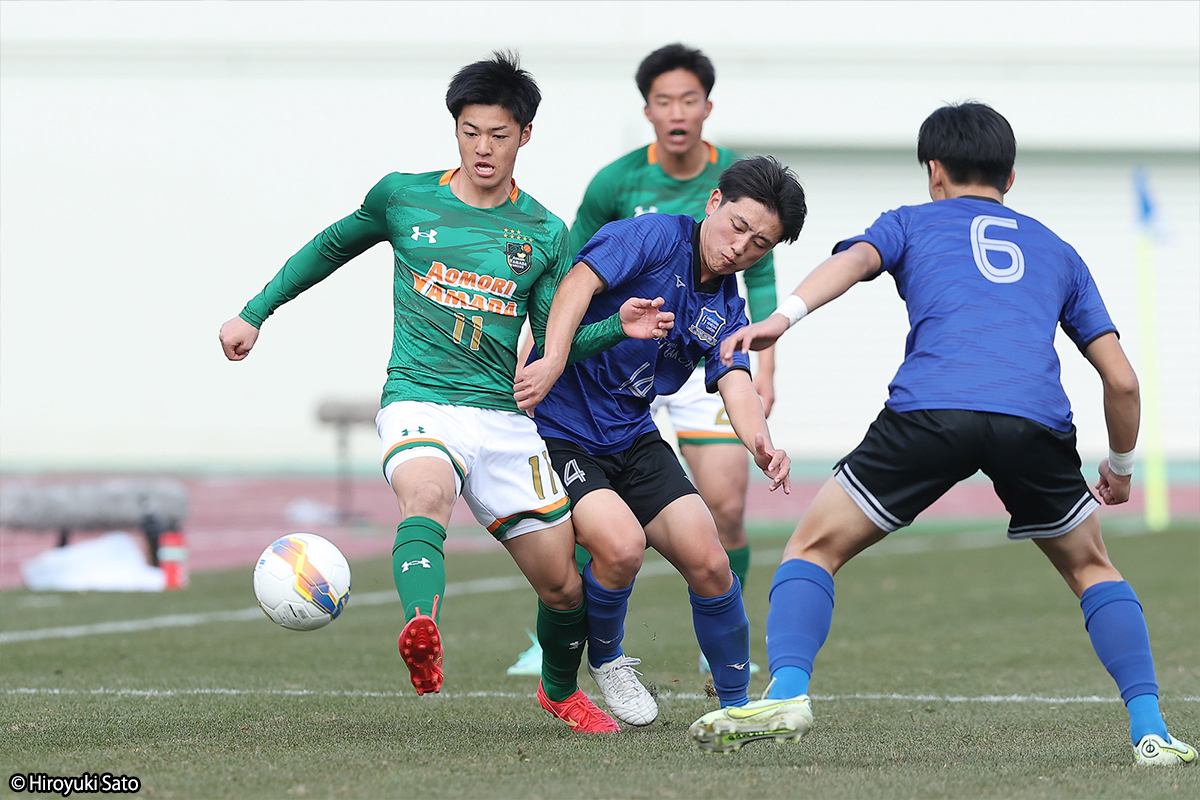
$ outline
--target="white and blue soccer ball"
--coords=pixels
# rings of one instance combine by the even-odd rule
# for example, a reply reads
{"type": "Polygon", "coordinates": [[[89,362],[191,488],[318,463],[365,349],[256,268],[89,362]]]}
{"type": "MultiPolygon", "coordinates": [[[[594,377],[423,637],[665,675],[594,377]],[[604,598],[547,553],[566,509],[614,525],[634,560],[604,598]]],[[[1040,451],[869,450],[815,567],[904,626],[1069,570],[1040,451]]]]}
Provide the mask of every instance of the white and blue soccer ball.
{"type": "Polygon", "coordinates": [[[272,621],[290,630],[309,631],[323,627],[338,617],[347,603],[350,594],[351,576],[349,565],[337,547],[323,537],[308,533],[294,533],[277,540],[265,549],[258,561],[253,574],[254,592],[261,608],[272,621]]]}

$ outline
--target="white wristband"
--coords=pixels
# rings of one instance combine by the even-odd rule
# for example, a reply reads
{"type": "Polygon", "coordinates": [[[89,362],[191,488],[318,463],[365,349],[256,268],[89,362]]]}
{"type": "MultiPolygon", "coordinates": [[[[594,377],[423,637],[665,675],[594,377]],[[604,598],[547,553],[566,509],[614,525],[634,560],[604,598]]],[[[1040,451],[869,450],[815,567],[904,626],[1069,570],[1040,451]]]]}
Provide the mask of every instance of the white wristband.
{"type": "Polygon", "coordinates": [[[791,294],[778,306],[774,313],[785,317],[789,323],[789,328],[809,313],[807,306],[803,300],[795,294],[791,294]]]}
{"type": "Polygon", "coordinates": [[[1108,460],[1110,469],[1114,474],[1121,476],[1128,476],[1132,474],[1134,465],[1134,449],[1124,453],[1117,453],[1110,448],[1108,460]]]}

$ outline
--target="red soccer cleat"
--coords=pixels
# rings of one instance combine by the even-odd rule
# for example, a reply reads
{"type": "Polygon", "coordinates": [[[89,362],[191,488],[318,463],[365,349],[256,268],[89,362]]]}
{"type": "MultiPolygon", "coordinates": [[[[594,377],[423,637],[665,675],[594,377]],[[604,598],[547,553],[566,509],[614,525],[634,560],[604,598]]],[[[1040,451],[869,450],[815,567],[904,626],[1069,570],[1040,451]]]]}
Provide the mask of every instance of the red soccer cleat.
{"type": "Polygon", "coordinates": [[[398,648],[402,658],[409,669],[412,683],[419,696],[429,692],[439,693],[443,680],[443,674],[441,666],[443,653],[440,633],[436,624],[431,616],[418,613],[406,624],[399,637],[398,648]]]}
{"type": "Polygon", "coordinates": [[[562,720],[575,731],[589,733],[619,732],[620,728],[618,723],[594,704],[581,690],[577,690],[565,700],[560,702],[550,701],[546,695],[540,680],[536,696],[542,708],[555,717],[562,720]]]}

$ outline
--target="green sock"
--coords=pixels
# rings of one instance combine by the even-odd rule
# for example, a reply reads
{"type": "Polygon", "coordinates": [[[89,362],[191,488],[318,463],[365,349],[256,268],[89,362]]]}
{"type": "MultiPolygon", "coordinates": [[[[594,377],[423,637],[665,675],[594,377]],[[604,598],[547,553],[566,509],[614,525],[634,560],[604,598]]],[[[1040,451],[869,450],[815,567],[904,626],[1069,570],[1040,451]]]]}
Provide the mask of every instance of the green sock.
{"type": "Polygon", "coordinates": [[[410,620],[419,613],[433,616],[436,624],[440,611],[440,598],[444,594],[446,581],[444,564],[443,543],[446,536],[445,528],[433,520],[425,517],[413,516],[407,518],[399,525],[392,553],[394,578],[397,590],[405,610],[406,621],[410,620]]]}
{"type": "Polygon", "coordinates": [[[748,571],[750,564],[750,547],[748,543],[746,546],[732,550],[728,550],[727,554],[729,558],[731,570],[738,578],[742,586],[744,592],[746,584],[748,571]]]}
{"type": "Polygon", "coordinates": [[[542,684],[546,695],[551,701],[560,702],[566,699],[578,689],[577,677],[583,654],[587,633],[586,600],[578,608],[564,611],[551,609],[538,600],[537,635],[543,651],[542,666],[542,684]]]}
{"type": "Polygon", "coordinates": [[[581,575],[585,567],[589,563],[591,559],[590,553],[580,545],[576,544],[575,549],[575,558],[578,570],[581,575]]]}

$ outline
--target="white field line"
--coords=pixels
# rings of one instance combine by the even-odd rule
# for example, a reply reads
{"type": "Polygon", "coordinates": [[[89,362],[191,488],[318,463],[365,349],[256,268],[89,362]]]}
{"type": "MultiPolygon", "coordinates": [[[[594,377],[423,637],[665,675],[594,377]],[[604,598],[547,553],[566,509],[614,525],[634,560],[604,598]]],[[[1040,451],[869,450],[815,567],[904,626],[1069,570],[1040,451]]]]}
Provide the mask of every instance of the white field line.
{"type": "MultiPolygon", "coordinates": [[[[235,622],[261,619],[262,612],[258,607],[242,610],[171,615],[140,619],[20,631],[0,632],[0,644],[61,638],[70,639],[110,633],[130,633],[171,627],[189,627],[216,622],[235,622]]],[[[966,550],[995,547],[1009,543],[1003,528],[994,533],[967,533],[948,536],[925,536],[886,540],[861,553],[857,558],[895,555],[911,555],[940,550],[966,550]]],[[[446,584],[446,597],[503,592],[529,588],[524,576],[510,576],[446,584]]],[[[382,591],[353,596],[349,605],[356,607],[398,602],[398,595],[393,591],[382,591]]],[[[675,573],[673,566],[663,560],[643,564],[639,576],[652,577],[675,573]]],[[[782,556],[782,550],[756,551],[757,563],[777,563],[782,556]]],[[[1126,530],[1114,525],[1115,529],[1106,532],[1107,538],[1147,534],[1138,527],[1126,530]]]]}
{"type": "MultiPolygon", "coordinates": [[[[162,698],[194,696],[240,697],[245,696],[332,697],[349,698],[418,700],[413,692],[392,692],[309,690],[234,689],[224,688],[144,690],[99,688],[87,690],[44,688],[12,688],[0,691],[5,696],[98,696],[148,698],[162,698]]],[[[1107,704],[1120,702],[1120,697],[1081,696],[1073,697],[1055,697],[1035,695],[995,695],[973,696],[911,695],[890,693],[858,693],[842,695],[812,695],[813,700],[819,702],[884,701],[1000,704],[1004,703],[1061,705],[1074,704],[1107,704]]],[[[446,692],[429,696],[433,701],[476,698],[535,699],[535,694],[519,692],[480,692],[446,692]]],[[[665,691],[658,694],[660,698],[691,700],[707,699],[705,694],[665,691]]],[[[1166,703],[1180,702],[1191,703],[1200,702],[1200,696],[1167,697],[1166,703]]]]}
{"type": "MultiPolygon", "coordinates": [[[[138,632],[162,628],[189,627],[216,622],[234,622],[263,619],[263,612],[257,606],[240,610],[170,615],[148,618],[0,633],[0,644],[62,638],[70,639],[101,634],[138,632]]],[[[505,592],[525,589],[532,590],[523,575],[473,580],[446,584],[445,597],[505,592]]],[[[358,607],[399,602],[397,592],[391,590],[362,594],[352,594],[348,607],[358,607]]],[[[668,562],[651,562],[643,566],[640,575],[653,576],[674,573],[674,568],[668,562]]]]}

